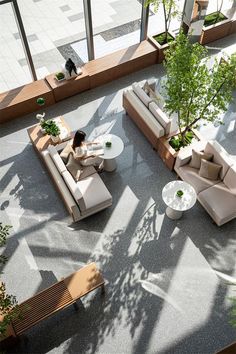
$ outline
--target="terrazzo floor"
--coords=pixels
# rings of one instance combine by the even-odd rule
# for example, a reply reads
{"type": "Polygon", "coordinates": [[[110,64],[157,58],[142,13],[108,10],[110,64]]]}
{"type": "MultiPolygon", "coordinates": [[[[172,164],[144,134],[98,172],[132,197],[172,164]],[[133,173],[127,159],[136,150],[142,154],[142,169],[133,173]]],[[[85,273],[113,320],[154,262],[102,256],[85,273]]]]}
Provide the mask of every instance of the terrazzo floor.
{"type": "MultiPolygon", "coordinates": [[[[102,133],[110,132],[121,137],[125,145],[124,151],[117,159],[118,169],[114,172],[100,174],[113,197],[113,206],[74,225],[73,225],[49,176],[30,143],[26,129],[37,122],[33,114],[15,120],[1,126],[0,133],[1,168],[0,173],[0,221],[14,226],[3,253],[10,258],[3,269],[2,279],[6,282],[8,292],[14,294],[20,302],[81,267],[88,262],[96,261],[106,281],[106,295],[102,300],[99,290],[81,300],[78,313],[70,307],[37,325],[27,332],[28,341],[13,349],[10,353],[66,353],[135,354],[140,353],[157,354],[211,354],[235,340],[236,332],[229,324],[230,297],[234,294],[234,289],[218,278],[214,269],[235,277],[236,220],[218,228],[198,202],[176,222],[165,217],[165,207],[160,193],[167,182],[177,179],[175,173],[168,170],[140,131],[125,113],[122,107],[122,92],[134,82],[150,78],[160,78],[164,76],[163,66],[156,65],[101,87],[70,98],[45,110],[47,118],[62,115],[73,130],[81,128],[92,138],[102,133]]],[[[236,156],[235,124],[236,106],[234,100],[225,116],[225,126],[216,127],[211,125],[200,129],[204,137],[217,139],[232,155],[236,156]]],[[[235,41],[235,37],[231,37],[228,45],[235,41]]],[[[214,46],[223,47],[221,41],[214,46]]]]}

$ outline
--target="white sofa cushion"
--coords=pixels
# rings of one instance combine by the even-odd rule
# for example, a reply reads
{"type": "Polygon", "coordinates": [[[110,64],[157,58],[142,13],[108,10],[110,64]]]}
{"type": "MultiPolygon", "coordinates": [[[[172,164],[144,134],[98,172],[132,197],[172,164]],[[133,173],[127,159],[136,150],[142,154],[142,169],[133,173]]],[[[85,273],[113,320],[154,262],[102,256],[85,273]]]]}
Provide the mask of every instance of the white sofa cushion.
{"type": "Polygon", "coordinates": [[[202,191],[222,181],[219,178],[217,181],[204,178],[200,176],[197,169],[193,168],[188,165],[185,165],[178,168],[178,174],[181,178],[183,180],[190,184],[195,190],[198,195],[201,191],[202,191]]]}
{"type": "Polygon", "coordinates": [[[221,182],[199,193],[198,198],[199,201],[216,222],[218,226],[222,225],[227,222],[236,217],[236,197],[226,186],[223,182],[221,182]]]}
{"type": "Polygon", "coordinates": [[[232,159],[232,158],[226,151],[217,141],[213,140],[209,141],[208,141],[204,150],[204,152],[209,154],[213,154],[213,159],[212,161],[222,166],[222,168],[220,172],[220,176],[221,180],[223,180],[230,166],[232,166],[234,162],[232,159]]]}
{"type": "Polygon", "coordinates": [[[83,194],[81,193],[80,188],[77,181],[77,184],[69,172],[67,170],[62,173],[63,179],[64,177],[65,182],[69,189],[72,195],[79,206],[81,212],[85,210],[86,208],[83,198],[83,194]]]}
{"type": "Polygon", "coordinates": [[[236,164],[232,166],[231,166],[227,172],[223,181],[224,183],[235,196],[236,196],[236,164]]]}
{"type": "Polygon", "coordinates": [[[142,118],[142,119],[152,132],[155,134],[156,138],[158,138],[162,136],[164,136],[164,129],[160,124],[154,117],[153,115],[148,109],[134,93],[133,91],[129,90],[127,90],[125,94],[126,97],[129,102],[142,118]]]}
{"type": "Polygon", "coordinates": [[[53,145],[49,145],[48,148],[49,153],[55,165],[60,173],[64,173],[62,172],[66,171],[66,167],[64,163],[61,158],[56,149],[53,145]]]}
{"type": "Polygon", "coordinates": [[[98,174],[94,174],[84,179],[77,182],[77,185],[83,196],[83,202],[84,200],[85,209],[81,212],[83,213],[86,209],[86,213],[92,212],[91,211],[94,207],[96,211],[96,209],[100,209],[103,204],[111,203],[112,199],[112,197],[110,193],[106,187],[104,183],[98,174]]]}
{"type": "Polygon", "coordinates": [[[154,116],[165,130],[165,134],[167,135],[170,133],[171,127],[171,121],[167,115],[161,110],[155,102],[151,102],[149,105],[149,109],[154,116]]]}
{"type": "Polygon", "coordinates": [[[132,86],[132,88],[135,94],[136,94],[146,107],[148,107],[150,102],[152,102],[152,100],[146,93],[141,86],[136,83],[135,82],[132,86]]]}
{"type": "Polygon", "coordinates": [[[81,218],[81,214],[79,208],[71,194],[68,189],[63,179],[54,163],[51,158],[48,150],[42,151],[42,155],[46,164],[48,169],[53,177],[53,179],[57,187],[61,193],[66,204],[68,209],[71,210],[72,215],[75,222],[79,220],[81,218]]]}

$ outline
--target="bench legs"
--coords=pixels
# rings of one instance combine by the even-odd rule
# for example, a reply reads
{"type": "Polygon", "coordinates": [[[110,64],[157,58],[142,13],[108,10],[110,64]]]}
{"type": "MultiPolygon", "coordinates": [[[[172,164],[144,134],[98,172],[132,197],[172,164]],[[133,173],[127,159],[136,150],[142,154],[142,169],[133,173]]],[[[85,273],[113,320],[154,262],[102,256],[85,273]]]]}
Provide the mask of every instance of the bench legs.
{"type": "Polygon", "coordinates": [[[105,295],[105,284],[102,284],[101,287],[101,295],[105,295]]]}

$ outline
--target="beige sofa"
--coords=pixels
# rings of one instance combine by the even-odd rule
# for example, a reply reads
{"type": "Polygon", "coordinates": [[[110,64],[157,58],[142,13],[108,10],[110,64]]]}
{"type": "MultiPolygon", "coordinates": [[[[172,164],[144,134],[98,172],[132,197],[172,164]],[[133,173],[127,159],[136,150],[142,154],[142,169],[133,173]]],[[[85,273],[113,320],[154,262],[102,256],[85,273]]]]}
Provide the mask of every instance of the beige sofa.
{"type": "Polygon", "coordinates": [[[64,201],[66,206],[72,217],[74,222],[76,222],[88,216],[98,212],[112,205],[112,197],[105,185],[93,166],[83,167],[83,174],[77,183],[67,169],[65,164],[59,154],[59,153],[67,144],[67,142],[55,146],[50,145],[47,149],[42,152],[42,155],[46,165],[64,201]]]}
{"type": "Polygon", "coordinates": [[[143,84],[133,83],[132,88],[123,92],[123,106],[126,112],[132,120],[133,120],[155,149],[158,150],[158,141],[160,137],[170,134],[177,129],[172,119],[170,119],[163,109],[165,103],[163,97],[156,92],[154,97],[154,85],[150,83],[149,87],[151,88],[152,95],[148,95],[143,84]]]}
{"type": "Polygon", "coordinates": [[[213,162],[222,166],[218,180],[212,180],[201,177],[198,170],[189,166],[192,154],[192,150],[186,148],[179,152],[174,168],[180,178],[193,186],[197,194],[198,200],[206,210],[218,226],[220,226],[235,218],[236,218],[236,162],[217,141],[212,140],[207,142],[203,151],[208,154],[213,154],[213,162]]]}

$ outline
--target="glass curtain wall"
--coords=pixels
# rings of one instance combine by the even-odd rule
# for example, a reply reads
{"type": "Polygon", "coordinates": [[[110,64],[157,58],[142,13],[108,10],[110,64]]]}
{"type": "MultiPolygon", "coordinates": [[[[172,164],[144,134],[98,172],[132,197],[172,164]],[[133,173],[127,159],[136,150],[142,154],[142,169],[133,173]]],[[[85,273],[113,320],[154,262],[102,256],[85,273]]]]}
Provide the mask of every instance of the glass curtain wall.
{"type": "Polygon", "coordinates": [[[140,29],[142,5],[142,0],[91,0],[92,15],[94,39],[95,58],[101,57],[109,53],[125,48],[134,44],[139,43],[140,39],[140,29]]]}
{"type": "Polygon", "coordinates": [[[1,4],[0,2],[0,93],[10,90],[28,83],[32,81],[32,79],[28,65],[26,60],[25,55],[20,37],[19,38],[18,30],[13,11],[11,3],[1,4]],[[23,60],[25,65],[21,66],[23,60]]]}
{"type": "MultiPolygon", "coordinates": [[[[66,60],[70,58],[78,65],[82,64],[80,52],[76,52],[73,48],[73,43],[85,39],[85,28],[84,17],[83,0],[39,0],[35,1],[23,0],[18,0],[20,10],[28,40],[34,64],[38,79],[43,78],[48,74],[60,71],[66,60]]],[[[23,58],[21,62],[22,68],[27,64],[23,58]]],[[[87,53],[86,40],[83,49],[87,53]]]]}

